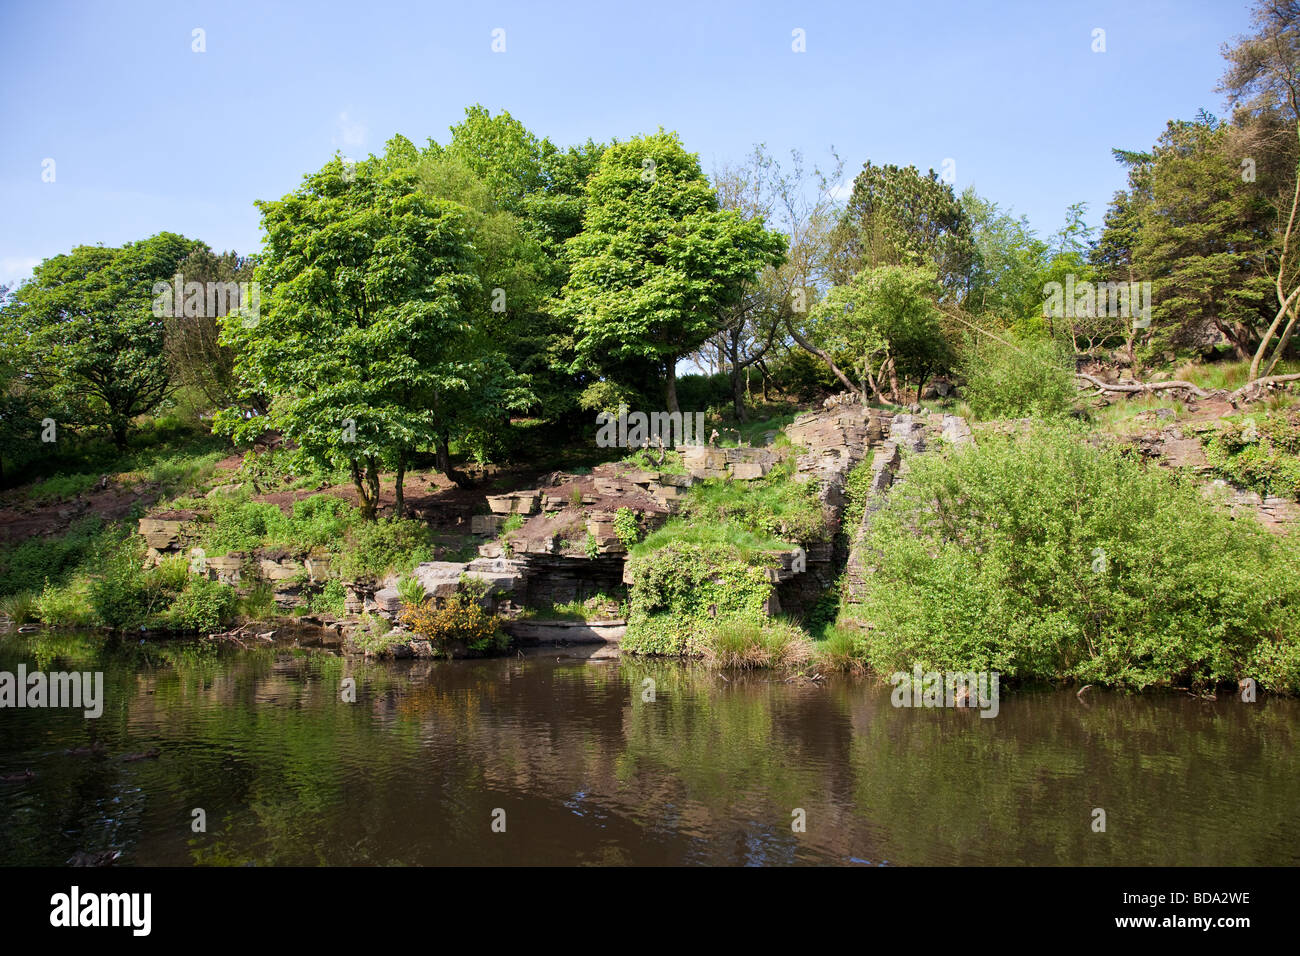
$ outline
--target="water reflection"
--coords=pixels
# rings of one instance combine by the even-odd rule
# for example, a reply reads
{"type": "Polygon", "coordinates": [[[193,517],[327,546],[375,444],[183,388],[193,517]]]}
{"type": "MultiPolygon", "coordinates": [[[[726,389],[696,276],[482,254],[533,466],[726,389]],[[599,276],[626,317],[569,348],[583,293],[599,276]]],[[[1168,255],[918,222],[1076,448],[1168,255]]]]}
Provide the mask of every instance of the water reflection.
{"type": "Polygon", "coordinates": [[[1085,707],[1070,693],[1005,693],[996,720],[961,711],[892,708],[887,686],[840,678],[822,686],[759,675],[719,675],[694,665],[589,660],[553,653],[492,661],[366,663],[303,647],[230,648],[194,643],[104,645],[97,635],[45,634],[0,637],[0,669],[104,670],[106,707],[100,720],[85,720],[78,711],[0,710],[0,778],[31,769],[34,779],[0,783],[0,863],[60,864],[77,850],[121,849],[121,864],[791,864],[1293,864],[1299,863],[1297,702],[1096,694],[1085,707]],[[1094,807],[1106,809],[1107,833],[1091,832],[1094,807]],[[356,703],[341,699],[345,678],[356,679],[356,703]],[[206,813],[207,833],[190,829],[196,807],[206,813]],[[806,833],[790,829],[795,809],[806,814],[806,833]],[[493,811],[504,810],[505,833],[492,832],[493,811]],[[157,747],[158,759],[122,760],[157,747]],[[103,753],[67,754],[94,745],[103,753]]]}

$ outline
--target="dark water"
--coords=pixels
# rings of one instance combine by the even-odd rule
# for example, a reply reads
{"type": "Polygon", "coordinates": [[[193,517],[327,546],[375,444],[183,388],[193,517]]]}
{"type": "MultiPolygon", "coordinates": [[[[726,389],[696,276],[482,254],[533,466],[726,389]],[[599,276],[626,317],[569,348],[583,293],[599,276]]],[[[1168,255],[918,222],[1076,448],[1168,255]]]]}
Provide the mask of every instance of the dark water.
{"type": "Polygon", "coordinates": [[[1004,693],[994,720],[963,711],[893,708],[888,687],[844,678],[821,685],[733,675],[730,681],[694,665],[558,659],[555,651],[525,659],[373,665],[296,647],[231,648],[188,644],[103,646],[98,636],[0,636],[0,669],[103,670],[106,705],[97,721],[68,710],[0,710],[0,777],[31,768],[34,780],[0,783],[0,864],[61,864],[75,851],[121,850],[120,864],[888,864],[1136,864],[1293,865],[1300,862],[1300,704],[1264,698],[1258,703],[1096,693],[1085,707],[1070,692],[1004,693]],[[73,757],[64,750],[102,743],[104,754],[73,757]],[[356,703],[340,700],[346,677],[357,679],[356,703]],[[1092,831],[1093,808],[1106,810],[1106,833],[1092,831]],[[195,807],[206,811],[206,833],[190,828],[195,807]],[[806,833],[791,831],[794,809],[806,811],[806,833]],[[121,756],[154,749],[159,758],[126,762],[121,756]],[[493,811],[505,810],[505,833],[492,832],[493,811]],[[647,677],[655,682],[655,701],[642,700],[647,677]]]}

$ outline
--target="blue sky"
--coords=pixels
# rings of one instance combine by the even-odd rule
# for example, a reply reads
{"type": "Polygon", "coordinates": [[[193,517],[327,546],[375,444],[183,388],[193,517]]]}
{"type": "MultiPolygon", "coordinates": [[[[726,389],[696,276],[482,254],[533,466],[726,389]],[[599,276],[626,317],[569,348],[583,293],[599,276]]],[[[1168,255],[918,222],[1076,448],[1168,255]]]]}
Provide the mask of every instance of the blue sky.
{"type": "Polygon", "coordinates": [[[217,250],[255,251],[260,241],[254,199],[280,197],[336,152],[362,156],[399,131],[421,145],[429,136],[442,140],[470,103],[506,110],[559,145],[672,128],[706,167],[742,159],[756,141],[821,161],[832,144],[845,159],[847,179],[867,160],[940,168],[945,158],[955,159],[956,182],[1024,214],[1043,235],[1059,228],[1067,204],[1085,199],[1095,225],[1124,176],[1108,150],[1150,146],[1170,118],[1189,118],[1200,106],[1223,112],[1214,87],[1223,68],[1219,45],[1250,27],[1245,2],[863,2],[411,3],[358,2],[78,3],[4,1],[0,6],[0,64],[4,89],[0,174],[0,282],[23,278],[36,261],[83,243],[116,245],[167,229],[204,240],[217,250]],[[492,30],[505,29],[505,53],[492,53],[492,30]],[[792,52],[794,29],[806,31],[806,53],[792,52]],[[206,52],[192,52],[194,28],[205,30],[206,52]],[[1095,28],[1105,29],[1105,53],[1092,52],[1095,28]],[[41,181],[45,159],[54,159],[54,182],[41,181]]]}

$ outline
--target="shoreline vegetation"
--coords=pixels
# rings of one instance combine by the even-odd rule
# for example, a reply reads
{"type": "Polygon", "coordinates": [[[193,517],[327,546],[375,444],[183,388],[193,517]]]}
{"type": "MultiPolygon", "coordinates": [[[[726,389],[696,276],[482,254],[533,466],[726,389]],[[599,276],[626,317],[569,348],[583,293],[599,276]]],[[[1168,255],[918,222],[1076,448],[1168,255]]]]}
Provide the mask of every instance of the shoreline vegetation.
{"type": "MultiPolygon", "coordinates": [[[[708,172],[672,131],[559,147],[506,113],[472,105],[443,142],[395,137],[361,161],[335,155],[278,199],[258,201],[264,244],[247,256],[168,232],[115,248],[83,245],[39,263],[30,280],[0,294],[0,618],[18,628],[100,628],[123,636],[196,635],[242,643],[291,626],[317,626],[351,655],[471,658],[504,654],[550,631],[618,643],[620,654],[697,659],[713,669],[769,669],[795,680],[829,674],[998,673],[1003,683],[1213,691],[1248,684],[1271,694],[1300,694],[1300,284],[1295,211],[1300,204],[1300,115],[1266,80],[1300,67],[1257,36],[1226,48],[1229,116],[1171,120],[1149,150],[1114,150],[1128,177],[1095,228],[1083,203],[1069,207],[1061,231],[1041,238],[1007,209],[934,173],[866,160],[846,193],[843,160],[824,173],[758,147],[743,163],[708,172]]],[[[1261,6],[1260,36],[1300,29],[1261,6]]]]}

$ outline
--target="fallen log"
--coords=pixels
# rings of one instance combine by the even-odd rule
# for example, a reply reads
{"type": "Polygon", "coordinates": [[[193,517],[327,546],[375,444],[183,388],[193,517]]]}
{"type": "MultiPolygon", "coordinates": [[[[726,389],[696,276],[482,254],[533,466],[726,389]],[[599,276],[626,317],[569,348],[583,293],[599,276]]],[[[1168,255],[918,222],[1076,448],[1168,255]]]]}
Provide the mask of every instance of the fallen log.
{"type": "Polygon", "coordinates": [[[1135,393],[1147,393],[1172,389],[1185,389],[1200,398],[1209,398],[1210,394],[1190,382],[1178,380],[1152,383],[1107,383],[1093,376],[1083,373],[1075,373],[1075,377],[1086,381],[1102,392],[1135,393]]]}
{"type": "Polygon", "coordinates": [[[1256,391],[1272,384],[1293,381],[1300,381],[1300,372],[1282,375],[1266,376],[1247,383],[1231,393],[1228,397],[1228,401],[1235,408],[1241,400],[1252,400],[1257,397],[1256,391]]]}

